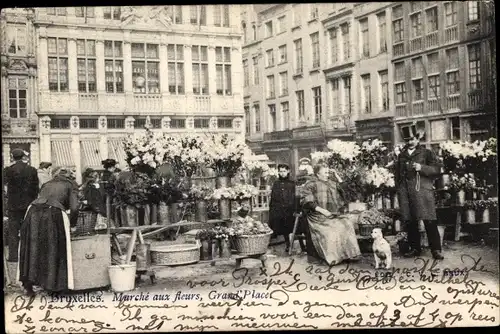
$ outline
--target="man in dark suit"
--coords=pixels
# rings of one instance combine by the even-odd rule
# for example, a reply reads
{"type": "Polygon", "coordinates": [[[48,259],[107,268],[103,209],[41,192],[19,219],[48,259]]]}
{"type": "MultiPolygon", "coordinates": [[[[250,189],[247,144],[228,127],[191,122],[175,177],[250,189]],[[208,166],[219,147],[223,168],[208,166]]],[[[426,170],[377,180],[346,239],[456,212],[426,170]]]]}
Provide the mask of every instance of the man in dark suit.
{"type": "Polygon", "coordinates": [[[4,181],[7,188],[7,196],[8,200],[7,207],[9,220],[8,237],[8,262],[16,262],[18,258],[19,230],[27,209],[31,202],[36,199],[39,189],[39,181],[36,169],[22,160],[27,157],[27,153],[23,150],[15,148],[12,152],[12,156],[14,160],[14,164],[4,169],[4,181]]]}
{"type": "Polygon", "coordinates": [[[401,127],[402,134],[407,144],[399,155],[395,168],[395,181],[397,188],[402,219],[406,222],[408,230],[408,239],[412,250],[404,256],[409,257],[420,256],[421,250],[421,242],[419,228],[419,222],[421,219],[424,223],[431,251],[433,258],[440,260],[443,259],[439,232],[438,233],[433,183],[434,180],[440,172],[440,166],[436,156],[431,150],[427,149],[419,144],[425,133],[425,129],[418,129],[416,125],[401,127]]]}

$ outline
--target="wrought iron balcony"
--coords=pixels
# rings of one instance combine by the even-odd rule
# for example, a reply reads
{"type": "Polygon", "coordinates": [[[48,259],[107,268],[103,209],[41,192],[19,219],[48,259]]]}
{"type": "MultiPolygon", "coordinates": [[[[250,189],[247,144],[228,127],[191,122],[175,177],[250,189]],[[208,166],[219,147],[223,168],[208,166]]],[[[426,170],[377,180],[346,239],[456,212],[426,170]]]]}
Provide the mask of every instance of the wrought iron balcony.
{"type": "Polygon", "coordinates": [[[290,130],[286,130],[282,131],[275,131],[267,133],[264,133],[264,141],[281,141],[290,140],[292,137],[292,131],[290,130]]]}

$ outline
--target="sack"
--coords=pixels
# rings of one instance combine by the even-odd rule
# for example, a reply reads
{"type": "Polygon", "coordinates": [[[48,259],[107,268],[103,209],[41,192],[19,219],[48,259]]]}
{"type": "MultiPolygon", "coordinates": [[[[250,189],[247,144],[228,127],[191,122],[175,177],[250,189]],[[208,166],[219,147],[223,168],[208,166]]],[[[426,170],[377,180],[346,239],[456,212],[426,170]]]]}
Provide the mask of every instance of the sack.
{"type": "Polygon", "coordinates": [[[106,217],[105,217],[99,213],[98,213],[97,217],[97,221],[95,226],[95,230],[102,230],[107,229],[108,226],[108,222],[106,217]]]}

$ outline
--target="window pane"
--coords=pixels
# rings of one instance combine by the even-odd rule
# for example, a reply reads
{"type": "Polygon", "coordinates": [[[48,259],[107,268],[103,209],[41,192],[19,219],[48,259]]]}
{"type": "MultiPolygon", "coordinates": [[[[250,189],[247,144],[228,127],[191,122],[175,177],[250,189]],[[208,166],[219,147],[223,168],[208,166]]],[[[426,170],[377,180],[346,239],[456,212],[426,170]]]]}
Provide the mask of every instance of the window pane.
{"type": "Polygon", "coordinates": [[[86,48],[87,56],[95,56],[95,41],[93,40],[87,40],[87,44],[86,48]]]}
{"type": "Polygon", "coordinates": [[[63,55],[67,54],[67,39],[63,39],[61,38],[59,39],[58,40],[58,54],[63,55]]]}
{"type": "Polygon", "coordinates": [[[115,42],[114,43],[114,56],[117,57],[122,57],[122,42],[117,41],[115,42]]]}
{"type": "Polygon", "coordinates": [[[106,58],[107,57],[112,57],[113,55],[113,42],[111,41],[105,41],[104,45],[105,49],[104,49],[106,58]]]}
{"type": "Polygon", "coordinates": [[[85,41],[80,39],[78,40],[77,41],[77,55],[80,56],[84,56],[85,54],[85,41]]]}
{"type": "Polygon", "coordinates": [[[21,99],[25,99],[26,97],[26,90],[19,90],[18,92],[20,100],[21,99]]]}
{"type": "Polygon", "coordinates": [[[158,45],[152,44],[148,44],[147,47],[147,58],[153,59],[157,59],[158,57],[158,45]]]}
{"type": "Polygon", "coordinates": [[[131,49],[132,57],[135,58],[145,58],[144,44],[134,43],[132,43],[131,49]]]}

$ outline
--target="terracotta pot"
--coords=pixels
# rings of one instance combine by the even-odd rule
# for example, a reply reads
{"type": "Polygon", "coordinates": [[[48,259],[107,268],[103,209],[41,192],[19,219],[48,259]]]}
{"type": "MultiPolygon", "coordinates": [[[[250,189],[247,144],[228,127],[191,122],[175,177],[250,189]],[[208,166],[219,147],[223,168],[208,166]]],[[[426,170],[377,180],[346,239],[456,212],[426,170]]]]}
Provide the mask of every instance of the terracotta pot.
{"type": "Polygon", "coordinates": [[[229,243],[229,241],[225,239],[220,239],[222,240],[218,240],[218,244],[219,256],[221,258],[229,258],[231,255],[231,251],[229,243]]]}
{"type": "Polygon", "coordinates": [[[485,208],[482,213],[482,223],[490,223],[490,212],[488,208],[485,208]]]}
{"type": "Polygon", "coordinates": [[[138,226],[138,210],[135,206],[129,205],[127,205],[123,211],[125,212],[125,226],[131,227],[135,227],[138,226]]]}
{"type": "Polygon", "coordinates": [[[205,222],[208,220],[207,213],[207,205],[208,207],[207,201],[203,200],[200,200],[196,202],[195,213],[195,221],[200,222],[205,222]]]}
{"type": "Polygon", "coordinates": [[[465,211],[465,222],[468,224],[474,224],[476,223],[475,210],[469,209],[465,211]]]}
{"type": "Polygon", "coordinates": [[[465,203],[466,198],[466,194],[464,190],[459,190],[457,193],[456,204],[459,205],[464,205],[465,203]]]}
{"type": "Polygon", "coordinates": [[[222,199],[220,200],[219,201],[219,205],[220,219],[230,219],[232,215],[231,208],[231,201],[227,199],[222,199]]]}
{"type": "Polygon", "coordinates": [[[160,202],[160,204],[158,206],[158,220],[159,224],[164,225],[170,225],[171,223],[170,207],[164,202],[160,202]]]}
{"type": "Polygon", "coordinates": [[[230,187],[231,185],[231,181],[230,177],[225,176],[221,176],[216,178],[216,187],[217,189],[225,187],[230,187]]]}
{"type": "Polygon", "coordinates": [[[212,253],[212,241],[210,240],[203,240],[202,242],[201,240],[200,259],[201,260],[210,260],[213,258],[212,253]]]}

